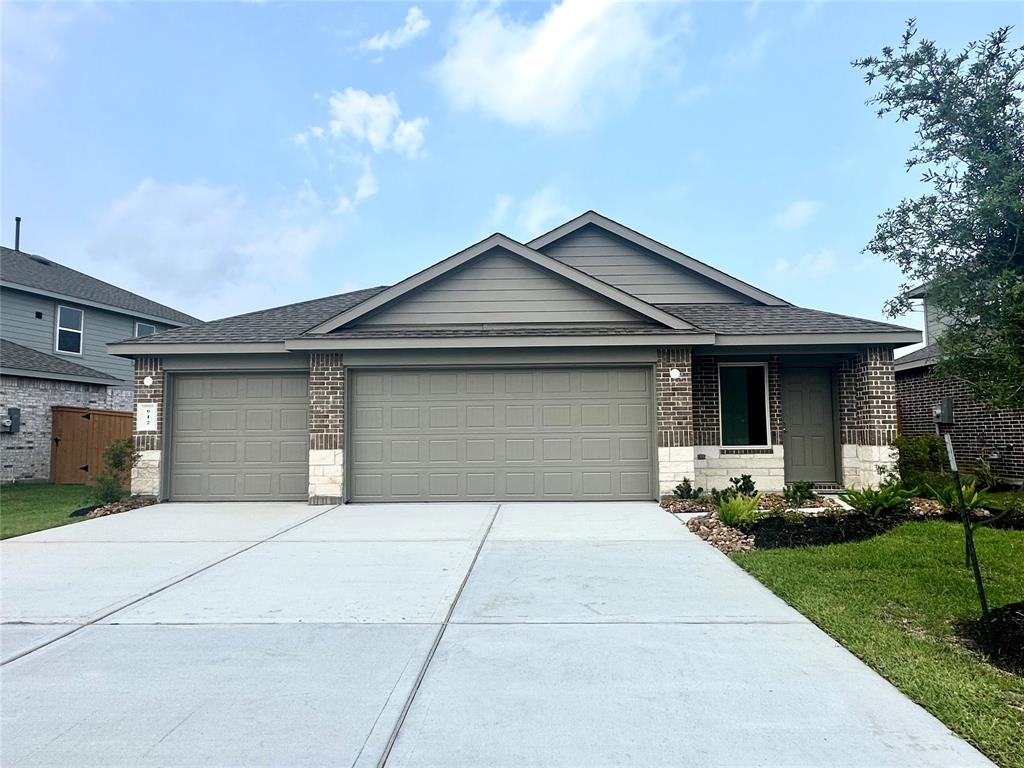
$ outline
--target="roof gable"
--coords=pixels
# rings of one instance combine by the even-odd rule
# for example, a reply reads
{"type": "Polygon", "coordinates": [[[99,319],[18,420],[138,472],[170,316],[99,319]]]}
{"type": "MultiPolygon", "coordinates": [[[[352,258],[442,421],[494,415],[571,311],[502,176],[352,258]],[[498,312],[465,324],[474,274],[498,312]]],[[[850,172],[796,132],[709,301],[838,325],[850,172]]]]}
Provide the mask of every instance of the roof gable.
{"type": "MultiPolygon", "coordinates": [[[[640,286],[638,297],[665,295],[655,293],[658,278],[672,277],[672,282],[664,282],[664,288],[692,294],[696,303],[717,303],[719,298],[732,297],[731,303],[757,303],[767,305],[785,305],[789,303],[618,223],[593,211],[589,211],[526,244],[530,247],[546,253],[633,293],[630,286],[640,286]],[[654,263],[649,260],[638,261],[645,253],[657,256],[684,270],[676,273],[670,271],[659,275],[657,269],[641,265],[654,263]],[[565,251],[573,241],[590,246],[586,249],[595,251],[590,255],[565,251]],[[632,260],[631,270],[623,270],[620,262],[632,260]],[[639,266],[650,274],[642,277],[634,271],[639,266]],[[633,247],[624,252],[633,255],[624,257],[623,244],[633,247]]],[[[687,303],[687,300],[646,298],[654,303],[687,303]]]]}
{"type": "Polygon", "coordinates": [[[383,291],[364,302],[310,329],[311,334],[329,333],[343,327],[354,325],[433,325],[490,324],[549,325],[554,323],[621,322],[653,322],[672,329],[690,329],[690,324],[623,291],[521,244],[503,235],[496,234],[383,291]]]}

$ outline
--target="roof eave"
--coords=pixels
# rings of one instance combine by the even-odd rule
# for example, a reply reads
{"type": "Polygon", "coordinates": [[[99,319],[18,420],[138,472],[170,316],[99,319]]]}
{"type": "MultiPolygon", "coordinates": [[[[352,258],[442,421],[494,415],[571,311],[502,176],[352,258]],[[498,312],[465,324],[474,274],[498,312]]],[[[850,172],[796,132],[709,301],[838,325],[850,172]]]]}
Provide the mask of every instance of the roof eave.
{"type": "Polygon", "coordinates": [[[68,374],[17,368],[2,366],[0,370],[0,375],[17,377],[64,381],[112,386],[127,384],[126,381],[112,377],[96,377],[85,375],[68,374]]]}
{"type": "Polygon", "coordinates": [[[284,342],[289,351],[400,349],[465,349],[484,348],[489,349],[535,347],[563,347],[672,346],[704,344],[714,344],[714,334],[677,334],[643,335],[615,334],[588,336],[527,336],[501,337],[489,336],[428,338],[400,337],[359,339],[348,337],[333,339],[319,339],[299,338],[284,342]]]}
{"type": "Polygon", "coordinates": [[[287,352],[284,342],[219,342],[143,343],[114,343],[106,345],[109,354],[127,358],[181,354],[254,354],[287,352]]]}
{"type": "Polygon", "coordinates": [[[800,333],[754,334],[717,334],[715,346],[830,346],[880,344],[900,347],[921,342],[921,332],[913,330],[905,331],[800,333]]]}
{"type": "MultiPolygon", "coordinates": [[[[4,280],[0,280],[0,287],[8,288],[56,299],[70,303],[92,307],[139,319],[149,320],[176,327],[183,327],[189,324],[181,321],[140,311],[131,310],[92,300],[4,280]]],[[[197,324],[202,321],[196,320],[197,324]]]]}

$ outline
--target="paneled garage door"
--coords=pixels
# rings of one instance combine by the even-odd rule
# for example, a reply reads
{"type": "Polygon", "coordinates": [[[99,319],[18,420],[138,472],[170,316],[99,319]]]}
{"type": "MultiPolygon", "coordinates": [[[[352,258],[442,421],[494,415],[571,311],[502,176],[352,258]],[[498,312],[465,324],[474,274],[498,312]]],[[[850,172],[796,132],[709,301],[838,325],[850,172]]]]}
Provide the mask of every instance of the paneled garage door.
{"type": "Polygon", "coordinates": [[[352,419],[350,482],[352,501],[488,499],[605,500],[654,498],[651,386],[649,370],[641,368],[529,370],[438,370],[414,372],[356,371],[351,375],[352,419]]]}
{"type": "Polygon", "coordinates": [[[306,374],[254,374],[223,375],[177,375],[173,377],[171,441],[170,497],[175,500],[306,500],[308,492],[308,387],[306,374]]]}

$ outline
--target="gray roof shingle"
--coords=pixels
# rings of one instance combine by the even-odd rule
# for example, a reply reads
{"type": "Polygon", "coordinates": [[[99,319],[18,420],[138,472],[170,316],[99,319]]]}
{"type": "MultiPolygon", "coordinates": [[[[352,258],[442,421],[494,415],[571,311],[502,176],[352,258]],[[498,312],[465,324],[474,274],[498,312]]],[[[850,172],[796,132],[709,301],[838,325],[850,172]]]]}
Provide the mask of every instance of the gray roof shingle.
{"type": "Polygon", "coordinates": [[[178,324],[189,325],[201,322],[197,318],[80,272],[48,259],[0,246],[0,278],[5,282],[25,287],[59,294],[84,301],[99,303],[132,313],[139,313],[178,324]]]}
{"type": "Polygon", "coordinates": [[[212,321],[198,325],[167,330],[151,336],[124,340],[121,344],[135,344],[158,343],[164,344],[189,343],[268,343],[279,342],[301,336],[304,332],[380,292],[386,285],[244,314],[212,321]]]}
{"type": "Polygon", "coordinates": [[[47,378],[59,379],[63,377],[86,378],[111,381],[111,384],[120,383],[119,379],[99,371],[56,356],[28,348],[5,339],[0,339],[0,369],[27,371],[50,374],[47,378]]]}
{"type": "Polygon", "coordinates": [[[939,350],[937,344],[931,344],[908,354],[895,359],[895,366],[897,371],[909,370],[922,367],[926,367],[935,363],[939,357],[939,350]]]}
{"type": "Polygon", "coordinates": [[[794,306],[769,306],[738,304],[695,304],[677,305],[659,305],[659,308],[704,330],[722,335],[773,334],[789,334],[906,332],[914,329],[887,323],[794,306]]]}
{"type": "Polygon", "coordinates": [[[452,327],[428,328],[371,326],[340,330],[325,334],[303,334],[303,339],[410,338],[503,337],[540,336],[645,335],[679,335],[694,334],[701,335],[700,331],[682,330],[647,324],[617,326],[589,325],[497,327],[478,326],[474,327],[452,327]]]}

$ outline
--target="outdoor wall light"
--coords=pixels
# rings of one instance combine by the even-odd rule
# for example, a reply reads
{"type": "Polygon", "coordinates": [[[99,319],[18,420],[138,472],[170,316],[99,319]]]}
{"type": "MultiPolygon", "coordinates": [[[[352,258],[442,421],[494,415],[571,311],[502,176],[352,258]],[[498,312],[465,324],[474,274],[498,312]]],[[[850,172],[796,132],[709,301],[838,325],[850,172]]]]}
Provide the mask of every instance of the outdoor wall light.
{"type": "Polygon", "coordinates": [[[673,379],[677,379],[681,377],[681,371],[677,368],[672,368],[669,372],[669,376],[673,379]]]}
{"type": "Polygon", "coordinates": [[[153,378],[150,376],[146,376],[143,380],[143,384],[148,387],[153,385],[153,378]]]}

